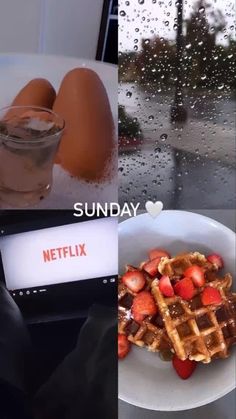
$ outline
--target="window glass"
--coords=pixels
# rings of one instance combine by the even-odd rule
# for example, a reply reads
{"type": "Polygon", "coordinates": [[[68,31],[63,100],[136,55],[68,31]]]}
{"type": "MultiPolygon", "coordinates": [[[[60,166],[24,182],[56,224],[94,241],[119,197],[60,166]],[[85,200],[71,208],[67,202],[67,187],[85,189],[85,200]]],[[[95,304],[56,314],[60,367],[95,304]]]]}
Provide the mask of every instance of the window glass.
{"type": "Polygon", "coordinates": [[[235,108],[236,100],[235,87],[236,82],[235,73],[236,46],[235,33],[235,2],[228,0],[183,0],[175,1],[141,0],[133,1],[119,0],[119,151],[120,201],[139,201],[143,204],[149,199],[163,201],[166,208],[232,208],[235,204],[235,108]]]}

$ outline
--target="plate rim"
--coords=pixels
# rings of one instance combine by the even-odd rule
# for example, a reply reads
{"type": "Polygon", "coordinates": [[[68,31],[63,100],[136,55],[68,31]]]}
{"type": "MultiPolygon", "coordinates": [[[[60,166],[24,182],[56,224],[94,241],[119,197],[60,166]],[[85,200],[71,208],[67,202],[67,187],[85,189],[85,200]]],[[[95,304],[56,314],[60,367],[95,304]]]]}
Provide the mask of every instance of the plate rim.
{"type": "MultiPolygon", "coordinates": [[[[176,214],[189,215],[189,214],[196,218],[200,218],[204,220],[212,223],[216,227],[226,230],[232,237],[236,238],[236,232],[235,232],[231,229],[218,221],[210,217],[204,215],[189,211],[183,210],[177,210],[167,209],[169,210],[164,210],[160,213],[158,217],[154,219],[154,223],[163,213],[165,214],[169,213],[173,214],[174,213],[176,214]]],[[[127,224],[132,220],[139,218],[143,218],[152,217],[146,212],[142,213],[137,215],[138,216],[131,217],[119,223],[118,233],[120,234],[121,232],[122,226],[124,226],[124,224],[127,224]]]]}

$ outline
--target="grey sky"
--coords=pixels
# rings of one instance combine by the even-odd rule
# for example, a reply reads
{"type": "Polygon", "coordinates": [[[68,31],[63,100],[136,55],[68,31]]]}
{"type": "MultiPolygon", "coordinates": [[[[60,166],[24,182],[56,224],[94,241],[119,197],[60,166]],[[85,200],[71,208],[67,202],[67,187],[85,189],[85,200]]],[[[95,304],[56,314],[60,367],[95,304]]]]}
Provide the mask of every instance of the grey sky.
{"type": "MultiPolygon", "coordinates": [[[[174,27],[176,15],[176,11],[175,0],[166,0],[162,1],[158,0],[119,0],[119,50],[134,50],[134,46],[140,47],[140,39],[145,38],[149,38],[155,34],[170,39],[175,39],[176,33],[174,27]]],[[[227,22],[226,31],[218,36],[217,42],[226,44],[229,35],[235,38],[235,0],[208,0],[208,2],[216,8],[221,10],[225,16],[227,22]]],[[[191,13],[193,4],[195,4],[196,0],[184,0],[184,17],[187,18],[191,13]]]]}

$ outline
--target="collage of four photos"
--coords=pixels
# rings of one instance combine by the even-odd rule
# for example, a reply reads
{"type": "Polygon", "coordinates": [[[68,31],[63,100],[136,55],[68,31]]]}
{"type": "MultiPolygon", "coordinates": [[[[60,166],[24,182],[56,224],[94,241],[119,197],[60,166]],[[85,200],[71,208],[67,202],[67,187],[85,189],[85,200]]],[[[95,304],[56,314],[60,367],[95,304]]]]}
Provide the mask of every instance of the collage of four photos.
{"type": "Polygon", "coordinates": [[[236,84],[235,80],[236,58],[235,1],[228,0],[0,0],[0,419],[189,419],[200,419],[214,415],[215,419],[234,419],[236,412],[236,165],[236,84]]]}

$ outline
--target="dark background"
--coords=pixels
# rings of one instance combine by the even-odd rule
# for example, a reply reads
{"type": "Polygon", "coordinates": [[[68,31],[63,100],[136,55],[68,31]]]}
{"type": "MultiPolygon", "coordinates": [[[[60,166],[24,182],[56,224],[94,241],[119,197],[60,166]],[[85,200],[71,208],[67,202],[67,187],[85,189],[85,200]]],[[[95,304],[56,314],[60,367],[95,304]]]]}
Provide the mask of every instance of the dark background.
{"type": "Polygon", "coordinates": [[[118,64],[118,0],[104,0],[104,3],[102,17],[100,31],[98,45],[96,59],[99,60],[114,64],[118,64]]]}

